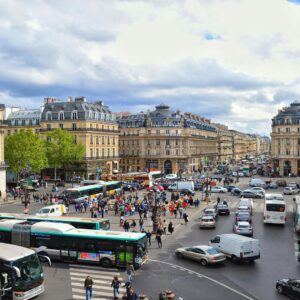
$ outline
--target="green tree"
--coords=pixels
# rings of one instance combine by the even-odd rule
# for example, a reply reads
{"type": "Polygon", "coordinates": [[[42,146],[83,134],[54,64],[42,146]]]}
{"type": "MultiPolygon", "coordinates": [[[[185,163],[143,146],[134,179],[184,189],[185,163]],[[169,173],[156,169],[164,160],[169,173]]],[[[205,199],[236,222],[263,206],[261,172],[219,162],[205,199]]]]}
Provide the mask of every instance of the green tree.
{"type": "Polygon", "coordinates": [[[47,167],[48,163],[46,155],[45,143],[38,135],[34,133],[30,130],[20,130],[19,132],[5,137],[4,145],[5,149],[5,160],[8,164],[11,171],[16,172],[18,181],[21,171],[29,167],[31,171],[39,172],[42,169],[47,167]]]}
{"type": "Polygon", "coordinates": [[[54,130],[47,133],[46,149],[46,153],[48,160],[50,166],[54,168],[55,173],[54,176],[56,181],[56,172],[57,168],[60,168],[64,166],[64,164],[69,163],[83,159],[84,150],[84,146],[81,144],[74,144],[72,135],[66,131],[59,128],[54,130]]]}

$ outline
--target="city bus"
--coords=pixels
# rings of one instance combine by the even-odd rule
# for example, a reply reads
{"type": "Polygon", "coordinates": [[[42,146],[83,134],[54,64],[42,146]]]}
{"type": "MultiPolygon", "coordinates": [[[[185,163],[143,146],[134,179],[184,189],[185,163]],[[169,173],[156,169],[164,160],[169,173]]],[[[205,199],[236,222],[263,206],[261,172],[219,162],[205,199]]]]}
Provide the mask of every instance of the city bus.
{"type": "MultiPolygon", "coordinates": [[[[22,300],[31,299],[43,293],[45,289],[44,284],[44,279],[42,267],[38,255],[33,250],[16,245],[1,243],[0,244],[0,299],[17,299],[22,300]]],[[[50,260],[48,260],[48,261],[50,265],[50,260]]]]}
{"type": "Polygon", "coordinates": [[[264,223],[275,224],[280,224],[284,225],[286,221],[286,203],[282,194],[271,194],[267,193],[266,195],[265,193],[264,214],[264,223]]]}
{"type": "Polygon", "coordinates": [[[0,220],[3,219],[14,219],[25,220],[33,222],[38,222],[42,221],[62,223],[66,223],[71,225],[75,227],[76,228],[87,229],[100,230],[110,230],[110,220],[106,219],[87,218],[73,217],[64,216],[58,217],[50,217],[46,216],[44,217],[38,216],[32,216],[25,214],[2,213],[0,213],[0,220]]]}
{"type": "Polygon", "coordinates": [[[102,185],[106,183],[106,181],[100,180],[84,180],[80,182],[80,186],[81,186],[96,185],[94,184],[98,185],[102,185]]]}
{"type": "Polygon", "coordinates": [[[84,186],[79,186],[71,188],[69,188],[63,191],[59,196],[60,199],[66,198],[71,203],[82,202],[89,197],[93,198],[97,198],[99,196],[105,196],[119,194],[122,188],[122,183],[118,181],[111,181],[101,185],[97,184],[90,185],[84,186]]]}
{"type": "Polygon", "coordinates": [[[34,223],[23,220],[12,219],[10,220],[0,220],[0,240],[9,243],[15,244],[16,242],[31,248],[41,255],[49,256],[51,258],[62,261],[92,264],[99,265],[103,267],[126,267],[127,263],[133,263],[134,267],[139,268],[146,261],[147,247],[147,238],[145,233],[124,232],[81,229],[76,228],[69,224],[56,223],[52,222],[40,222],[34,223]]]}
{"type": "Polygon", "coordinates": [[[294,201],[293,215],[294,221],[294,228],[295,232],[299,234],[300,232],[300,196],[295,196],[294,201]]]}
{"type": "Polygon", "coordinates": [[[150,172],[133,172],[121,174],[116,174],[112,175],[104,174],[101,177],[101,179],[107,181],[116,180],[124,182],[137,182],[139,183],[146,188],[147,187],[152,186],[156,180],[160,180],[161,179],[163,174],[159,171],[152,171],[150,172]]]}

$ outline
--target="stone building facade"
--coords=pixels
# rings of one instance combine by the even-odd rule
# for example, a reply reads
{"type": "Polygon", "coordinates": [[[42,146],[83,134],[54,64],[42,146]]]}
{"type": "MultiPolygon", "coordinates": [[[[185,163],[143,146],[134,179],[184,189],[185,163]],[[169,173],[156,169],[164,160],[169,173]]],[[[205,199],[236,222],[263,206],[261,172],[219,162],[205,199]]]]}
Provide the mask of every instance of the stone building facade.
{"type": "Polygon", "coordinates": [[[2,104],[0,104],[0,198],[1,200],[5,200],[6,198],[6,172],[7,166],[5,162],[4,153],[4,136],[6,125],[4,122],[5,116],[5,106],[2,104]]]}
{"type": "Polygon", "coordinates": [[[192,172],[202,168],[207,165],[215,164],[217,159],[217,129],[208,120],[196,115],[189,113],[182,114],[178,111],[171,111],[169,106],[163,104],[156,106],[156,110],[149,112],[130,115],[120,117],[118,121],[120,132],[120,172],[145,171],[160,170],[164,173],[192,172]]]}

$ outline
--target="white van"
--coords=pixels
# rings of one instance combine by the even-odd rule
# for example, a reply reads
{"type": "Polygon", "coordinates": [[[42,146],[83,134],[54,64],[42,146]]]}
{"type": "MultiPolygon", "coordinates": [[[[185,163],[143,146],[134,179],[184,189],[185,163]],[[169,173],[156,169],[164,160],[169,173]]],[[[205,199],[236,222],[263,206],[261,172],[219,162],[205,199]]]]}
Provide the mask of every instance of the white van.
{"type": "Polygon", "coordinates": [[[265,188],[267,186],[265,182],[262,180],[258,178],[253,178],[249,181],[249,185],[252,187],[260,187],[265,188]]]}
{"type": "Polygon", "coordinates": [[[260,244],[259,240],[235,234],[222,234],[218,235],[211,240],[209,244],[217,249],[233,260],[235,261],[239,260],[240,261],[253,261],[260,258],[260,244]]]}
{"type": "Polygon", "coordinates": [[[178,191],[184,189],[188,189],[194,191],[194,182],[192,181],[175,181],[175,182],[171,184],[168,188],[169,191],[178,191]]]}
{"type": "Polygon", "coordinates": [[[61,216],[65,214],[66,213],[66,209],[65,205],[61,204],[57,204],[59,205],[52,205],[41,208],[36,215],[37,216],[49,217],[54,216],[61,216]]]}

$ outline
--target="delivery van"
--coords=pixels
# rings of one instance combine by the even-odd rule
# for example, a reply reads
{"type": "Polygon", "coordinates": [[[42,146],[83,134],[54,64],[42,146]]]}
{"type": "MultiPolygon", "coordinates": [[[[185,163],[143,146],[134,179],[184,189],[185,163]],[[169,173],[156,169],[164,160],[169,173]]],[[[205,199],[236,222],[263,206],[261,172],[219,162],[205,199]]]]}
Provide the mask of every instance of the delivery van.
{"type": "Polygon", "coordinates": [[[37,216],[50,216],[48,217],[55,216],[61,216],[65,214],[66,213],[66,209],[65,205],[61,204],[56,204],[58,205],[52,205],[41,208],[36,215],[37,216]]]}
{"type": "Polygon", "coordinates": [[[192,181],[175,181],[175,182],[171,184],[168,188],[169,191],[178,191],[184,189],[186,189],[194,191],[194,182],[192,181]]]}
{"type": "Polygon", "coordinates": [[[234,261],[253,261],[260,258],[260,244],[259,240],[243,236],[236,234],[222,234],[216,236],[211,240],[209,244],[225,254],[226,256],[230,258],[234,261]]]}
{"type": "Polygon", "coordinates": [[[267,186],[265,182],[265,181],[262,180],[258,178],[253,178],[249,181],[249,185],[252,187],[259,187],[266,188],[267,186]]]}

